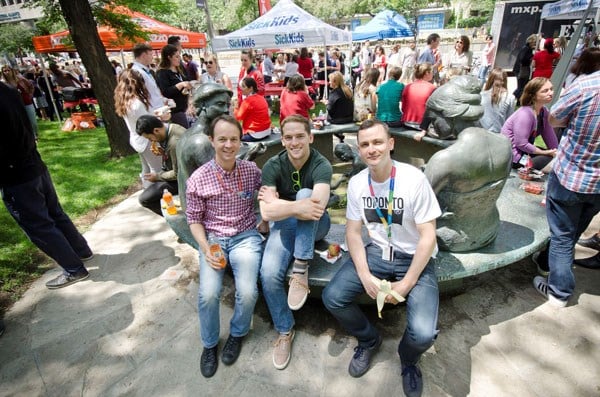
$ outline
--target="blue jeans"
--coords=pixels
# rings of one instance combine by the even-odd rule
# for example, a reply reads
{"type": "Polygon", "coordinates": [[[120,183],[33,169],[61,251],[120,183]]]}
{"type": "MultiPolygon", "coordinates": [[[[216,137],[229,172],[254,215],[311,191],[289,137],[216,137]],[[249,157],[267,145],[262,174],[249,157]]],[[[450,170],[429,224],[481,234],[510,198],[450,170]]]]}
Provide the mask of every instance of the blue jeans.
{"type": "Polygon", "coordinates": [[[549,264],[550,274],[548,280],[549,292],[557,298],[565,301],[573,294],[575,283],[572,267],[574,256],[574,246],[580,236],[587,228],[592,219],[600,210],[600,194],[585,194],[573,192],[562,186],[553,171],[548,178],[546,202],[546,212],[551,234],[549,249],[549,264]]]}
{"type": "MultiPolygon", "coordinates": [[[[236,292],[233,317],[230,322],[230,335],[237,337],[244,337],[249,331],[253,312],[258,296],[257,282],[262,250],[262,239],[257,230],[253,229],[241,233],[232,237],[218,237],[219,241],[227,259],[228,265],[233,271],[236,292]]],[[[219,307],[220,303],[223,277],[225,269],[215,270],[206,263],[204,256],[201,252],[199,258],[199,293],[198,302],[200,326],[202,343],[205,348],[212,348],[218,344],[220,331],[219,307]]]]}
{"type": "MultiPolygon", "coordinates": [[[[263,293],[272,317],[275,329],[280,333],[290,332],[294,325],[294,319],[292,313],[287,304],[287,296],[284,285],[287,270],[293,258],[303,260],[309,260],[313,258],[315,241],[323,239],[328,233],[330,226],[330,218],[326,211],[319,221],[303,221],[292,217],[271,223],[269,236],[266,245],[260,270],[260,274],[263,293]]],[[[312,189],[301,189],[297,194],[297,200],[310,197],[312,193],[312,189]]]]}
{"type": "MultiPolygon", "coordinates": [[[[432,260],[430,260],[418,279],[417,283],[411,290],[406,298],[407,316],[407,324],[403,337],[398,346],[398,352],[403,365],[413,365],[417,363],[421,355],[432,346],[438,333],[437,326],[439,299],[439,290],[432,260]]],[[[370,348],[375,344],[378,338],[378,331],[369,321],[355,301],[356,297],[365,291],[351,259],[348,259],[342,266],[324,290],[322,295],[322,299],[325,306],[337,319],[346,331],[357,338],[359,347],[370,348]]],[[[400,280],[406,275],[413,256],[396,252],[392,262],[381,259],[382,254],[381,249],[374,244],[369,244],[366,248],[367,259],[370,272],[377,278],[392,281],[400,280]]]]}
{"type": "Polygon", "coordinates": [[[2,198],[8,211],[32,242],[41,250],[62,267],[65,275],[72,275],[87,272],[80,258],[91,256],[92,252],[85,238],[81,235],[68,216],[63,210],[60,204],[48,170],[46,168],[41,175],[27,182],[14,186],[8,186],[1,189],[2,198]]]}
{"type": "Polygon", "coordinates": [[[478,77],[482,86],[485,85],[487,78],[488,73],[491,67],[491,65],[486,65],[488,66],[481,66],[479,70],[479,74],[478,77]]]}

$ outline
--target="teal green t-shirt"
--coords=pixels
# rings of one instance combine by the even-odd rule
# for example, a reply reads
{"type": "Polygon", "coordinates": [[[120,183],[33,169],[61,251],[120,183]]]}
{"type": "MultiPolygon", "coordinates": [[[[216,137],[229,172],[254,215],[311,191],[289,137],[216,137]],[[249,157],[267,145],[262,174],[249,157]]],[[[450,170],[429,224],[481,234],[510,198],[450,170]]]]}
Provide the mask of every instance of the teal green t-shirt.
{"type": "MultiPolygon", "coordinates": [[[[287,151],[285,149],[268,160],[262,169],[262,185],[275,187],[279,195],[279,198],[290,201],[294,201],[296,196],[292,174],[295,170],[287,155],[287,151]]],[[[311,147],[309,158],[299,171],[299,175],[301,188],[306,188],[313,189],[314,185],[320,183],[330,184],[332,176],[332,167],[329,161],[315,149],[311,147]]]]}
{"type": "Polygon", "coordinates": [[[402,116],[400,109],[400,103],[404,86],[405,85],[394,80],[389,80],[377,88],[377,94],[378,98],[377,109],[377,113],[376,115],[377,119],[386,122],[391,122],[400,121],[402,116]]]}

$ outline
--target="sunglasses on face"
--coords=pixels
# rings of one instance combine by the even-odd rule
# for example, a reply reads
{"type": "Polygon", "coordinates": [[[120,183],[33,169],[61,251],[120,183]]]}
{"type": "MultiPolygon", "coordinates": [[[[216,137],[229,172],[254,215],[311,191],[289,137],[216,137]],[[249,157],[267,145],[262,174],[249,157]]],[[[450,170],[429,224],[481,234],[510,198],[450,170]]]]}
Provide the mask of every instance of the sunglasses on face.
{"type": "Polygon", "coordinates": [[[463,44],[463,42],[461,41],[456,41],[456,44],[463,44]]]}
{"type": "Polygon", "coordinates": [[[212,64],[215,62],[211,61],[206,61],[206,64],[212,64]]]}
{"type": "Polygon", "coordinates": [[[299,171],[295,170],[297,171],[292,172],[291,177],[293,184],[292,189],[293,187],[294,192],[298,192],[301,188],[301,184],[299,171]]]}

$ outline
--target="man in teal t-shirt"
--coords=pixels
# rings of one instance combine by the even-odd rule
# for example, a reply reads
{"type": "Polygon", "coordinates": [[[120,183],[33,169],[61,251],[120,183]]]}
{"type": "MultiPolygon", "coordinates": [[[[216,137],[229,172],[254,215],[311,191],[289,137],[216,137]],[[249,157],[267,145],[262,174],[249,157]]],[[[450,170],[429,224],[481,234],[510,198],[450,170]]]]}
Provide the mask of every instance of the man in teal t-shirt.
{"type": "Polygon", "coordinates": [[[291,346],[294,335],[294,320],[291,310],[299,310],[306,301],[308,293],[308,261],[313,258],[315,242],[325,237],[330,228],[330,220],[326,208],[329,199],[332,168],[328,160],[309,145],[314,140],[310,130],[309,120],[299,115],[293,115],[286,117],[281,126],[282,132],[282,144],[286,149],[268,160],[262,170],[262,186],[258,197],[262,219],[270,222],[270,234],[265,247],[260,272],[262,288],[276,330],[279,334],[273,353],[273,363],[276,369],[284,369],[289,362],[291,355],[291,346]],[[293,258],[293,273],[286,302],[284,283],[288,267],[293,258]]]}
{"type": "Polygon", "coordinates": [[[400,103],[402,96],[402,92],[404,88],[404,84],[398,82],[402,74],[401,68],[397,67],[392,67],[388,72],[388,80],[377,89],[378,102],[376,118],[385,123],[390,127],[402,127],[401,117],[402,119],[402,114],[400,110],[400,103]]]}

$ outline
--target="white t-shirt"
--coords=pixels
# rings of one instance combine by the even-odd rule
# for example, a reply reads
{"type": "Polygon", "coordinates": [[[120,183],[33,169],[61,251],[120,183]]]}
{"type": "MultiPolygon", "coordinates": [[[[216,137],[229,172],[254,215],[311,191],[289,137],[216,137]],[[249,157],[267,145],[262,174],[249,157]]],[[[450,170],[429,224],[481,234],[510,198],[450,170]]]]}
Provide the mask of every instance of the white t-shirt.
{"type": "MultiPolygon", "coordinates": [[[[425,223],[435,219],[442,214],[434,192],[424,174],[413,166],[394,161],[396,172],[393,200],[392,231],[392,244],[395,249],[407,254],[414,255],[419,237],[416,225],[425,223]]],[[[347,207],[346,218],[352,220],[361,220],[366,226],[373,243],[384,249],[388,244],[387,231],[376,212],[375,208],[379,207],[383,216],[387,221],[387,207],[389,192],[389,178],[383,183],[372,182],[375,197],[371,196],[368,181],[369,169],[365,169],[349,180],[347,195],[347,207]]],[[[437,246],[432,255],[437,255],[437,246]]]]}

